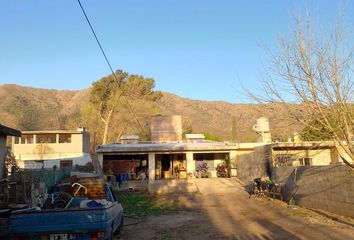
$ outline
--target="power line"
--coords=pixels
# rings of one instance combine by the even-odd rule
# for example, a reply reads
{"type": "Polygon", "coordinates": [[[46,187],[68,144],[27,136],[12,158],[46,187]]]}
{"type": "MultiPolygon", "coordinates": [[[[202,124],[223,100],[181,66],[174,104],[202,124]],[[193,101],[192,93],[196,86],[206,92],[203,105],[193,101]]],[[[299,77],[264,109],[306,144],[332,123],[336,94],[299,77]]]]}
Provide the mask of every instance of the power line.
{"type": "MultiPolygon", "coordinates": [[[[80,7],[91,30],[100,49],[105,59],[107,64],[110,69],[112,74],[118,85],[119,85],[119,82],[113,69],[111,65],[99,40],[91,23],[80,1],[81,0],[77,0],[80,7]]],[[[124,94],[123,92],[121,95],[125,100],[128,106],[129,110],[130,111],[131,111],[134,116],[134,117],[138,124],[141,129],[144,130],[144,129],[137,117],[137,116],[130,103],[129,102],[129,101],[124,94]]]]}
{"type": "Polygon", "coordinates": [[[115,74],[111,65],[105,53],[95,32],[87,15],[80,1],[81,0],[78,0],[78,2],[82,11],[89,26],[94,36],[97,43],[98,44],[101,51],[111,71],[114,76],[115,76],[115,74]]]}

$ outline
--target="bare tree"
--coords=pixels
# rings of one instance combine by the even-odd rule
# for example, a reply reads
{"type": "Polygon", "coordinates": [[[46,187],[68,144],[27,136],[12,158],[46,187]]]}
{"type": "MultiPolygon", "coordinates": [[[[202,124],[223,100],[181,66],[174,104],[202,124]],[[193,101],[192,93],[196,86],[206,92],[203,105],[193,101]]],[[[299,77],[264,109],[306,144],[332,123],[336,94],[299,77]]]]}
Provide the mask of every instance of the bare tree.
{"type": "Polygon", "coordinates": [[[10,148],[7,147],[6,149],[5,158],[5,169],[6,171],[5,176],[10,172],[12,172],[12,170],[17,171],[18,171],[19,167],[16,159],[14,154],[13,153],[10,148]]]}
{"type": "Polygon", "coordinates": [[[33,152],[37,157],[37,161],[41,162],[42,164],[43,169],[44,167],[44,160],[49,157],[53,154],[55,153],[54,149],[50,147],[48,143],[39,143],[35,148],[33,151],[33,152]]]}
{"type": "Polygon", "coordinates": [[[306,17],[297,17],[295,26],[287,37],[279,39],[279,48],[275,52],[267,48],[271,61],[262,78],[262,94],[248,93],[257,100],[263,103],[287,103],[283,105],[293,111],[287,111],[293,118],[316,131],[320,131],[324,129],[329,132],[338,147],[342,148],[349,157],[354,161],[354,153],[353,134],[354,130],[353,79],[354,62],[353,53],[353,47],[348,44],[346,33],[342,27],[343,17],[341,16],[332,29],[326,32],[316,27],[311,20],[310,15],[306,13],[306,17]],[[295,107],[298,111],[294,112],[295,107]]]}

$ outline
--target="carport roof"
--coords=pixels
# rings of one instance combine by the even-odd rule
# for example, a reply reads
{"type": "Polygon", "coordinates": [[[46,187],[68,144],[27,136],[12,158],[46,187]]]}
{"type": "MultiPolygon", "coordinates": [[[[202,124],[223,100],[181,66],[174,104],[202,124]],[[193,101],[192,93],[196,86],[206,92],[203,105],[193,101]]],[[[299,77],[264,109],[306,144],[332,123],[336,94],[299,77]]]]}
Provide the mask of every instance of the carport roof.
{"type": "Polygon", "coordinates": [[[151,143],[129,144],[120,144],[116,143],[99,146],[96,151],[98,153],[117,153],[138,152],[169,152],[192,151],[218,151],[216,152],[234,150],[238,149],[238,145],[236,144],[216,142],[205,142],[203,143],[151,143]]]}

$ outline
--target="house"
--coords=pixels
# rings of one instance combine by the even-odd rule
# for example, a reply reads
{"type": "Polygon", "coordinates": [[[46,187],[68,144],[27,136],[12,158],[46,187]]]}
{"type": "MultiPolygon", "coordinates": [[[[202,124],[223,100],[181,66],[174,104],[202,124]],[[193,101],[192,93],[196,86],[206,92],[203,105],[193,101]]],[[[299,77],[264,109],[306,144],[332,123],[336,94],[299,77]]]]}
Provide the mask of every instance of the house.
{"type": "Polygon", "coordinates": [[[186,179],[189,177],[194,177],[196,172],[202,168],[206,168],[210,177],[217,177],[217,168],[220,163],[228,162],[229,166],[229,172],[232,177],[237,175],[237,166],[239,159],[248,170],[242,174],[246,174],[250,171],[258,171],[257,169],[263,167],[263,162],[269,162],[273,167],[284,166],[319,165],[327,165],[339,162],[339,155],[342,154],[340,150],[338,151],[333,142],[286,142],[270,143],[270,135],[268,119],[260,118],[254,128],[259,136],[259,141],[256,143],[239,143],[213,142],[204,140],[203,134],[185,134],[186,140],[181,140],[181,120],[180,116],[155,116],[151,122],[151,135],[153,141],[147,142],[139,142],[137,135],[130,135],[122,139],[121,143],[113,143],[100,146],[96,149],[98,160],[106,175],[124,175],[129,179],[144,179],[146,175],[150,181],[165,179],[186,179]],[[254,165],[254,158],[259,161],[260,166],[254,165]]]}
{"type": "Polygon", "coordinates": [[[85,128],[80,127],[76,130],[55,130],[33,131],[23,131],[21,137],[13,137],[12,142],[12,150],[18,162],[20,168],[28,169],[51,168],[55,166],[58,168],[68,168],[77,165],[84,165],[91,161],[90,152],[90,135],[85,128]]]}
{"type": "Polygon", "coordinates": [[[21,137],[21,132],[17,130],[10,128],[0,124],[0,180],[4,177],[5,165],[6,146],[7,136],[21,137]]]}
{"type": "Polygon", "coordinates": [[[147,176],[149,180],[170,179],[186,179],[188,175],[193,175],[197,169],[203,167],[207,168],[211,175],[216,177],[216,169],[218,164],[226,160],[230,160],[232,162],[236,161],[236,153],[237,145],[219,142],[210,142],[204,141],[204,136],[201,134],[193,134],[187,135],[187,140],[182,140],[182,121],[180,115],[164,116],[159,115],[152,117],[150,126],[151,134],[151,142],[137,142],[138,138],[135,134],[129,136],[130,141],[134,137],[135,142],[127,142],[128,138],[122,139],[120,144],[115,143],[99,146],[96,151],[99,162],[103,168],[105,175],[111,175],[126,174],[129,179],[141,179],[147,176]]]}
{"type": "Polygon", "coordinates": [[[272,144],[272,151],[273,165],[277,167],[286,166],[321,166],[333,164],[342,162],[340,156],[344,157],[350,161],[347,155],[341,148],[336,145],[334,141],[298,141],[296,142],[281,142],[272,144]]]}

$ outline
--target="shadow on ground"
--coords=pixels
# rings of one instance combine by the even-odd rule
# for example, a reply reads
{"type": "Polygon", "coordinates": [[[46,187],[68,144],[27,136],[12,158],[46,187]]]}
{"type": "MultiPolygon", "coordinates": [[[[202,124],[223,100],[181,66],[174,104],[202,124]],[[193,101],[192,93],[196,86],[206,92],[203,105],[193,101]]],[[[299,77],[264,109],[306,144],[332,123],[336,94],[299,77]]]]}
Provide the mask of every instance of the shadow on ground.
{"type": "Polygon", "coordinates": [[[193,194],[189,192],[176,194],[169,194],[154,196],[156,206],[171,206],[158,214],[150,214],[143,217],[144,221],[138,224],[125,227],[121,239],[128,239],[233,239],[242,240],[265,239],[350,239],[353,235],[354,228],[342,224],[312,216],[303,213],[299,214],[296,209],[290,209],[284,204],[277,201],[272,202],[264,199],[249,198],[248,193],[244,191],[242,187],[237,180],[229,179],[199,179],[195,181],[198,192],[193,194]]]}

